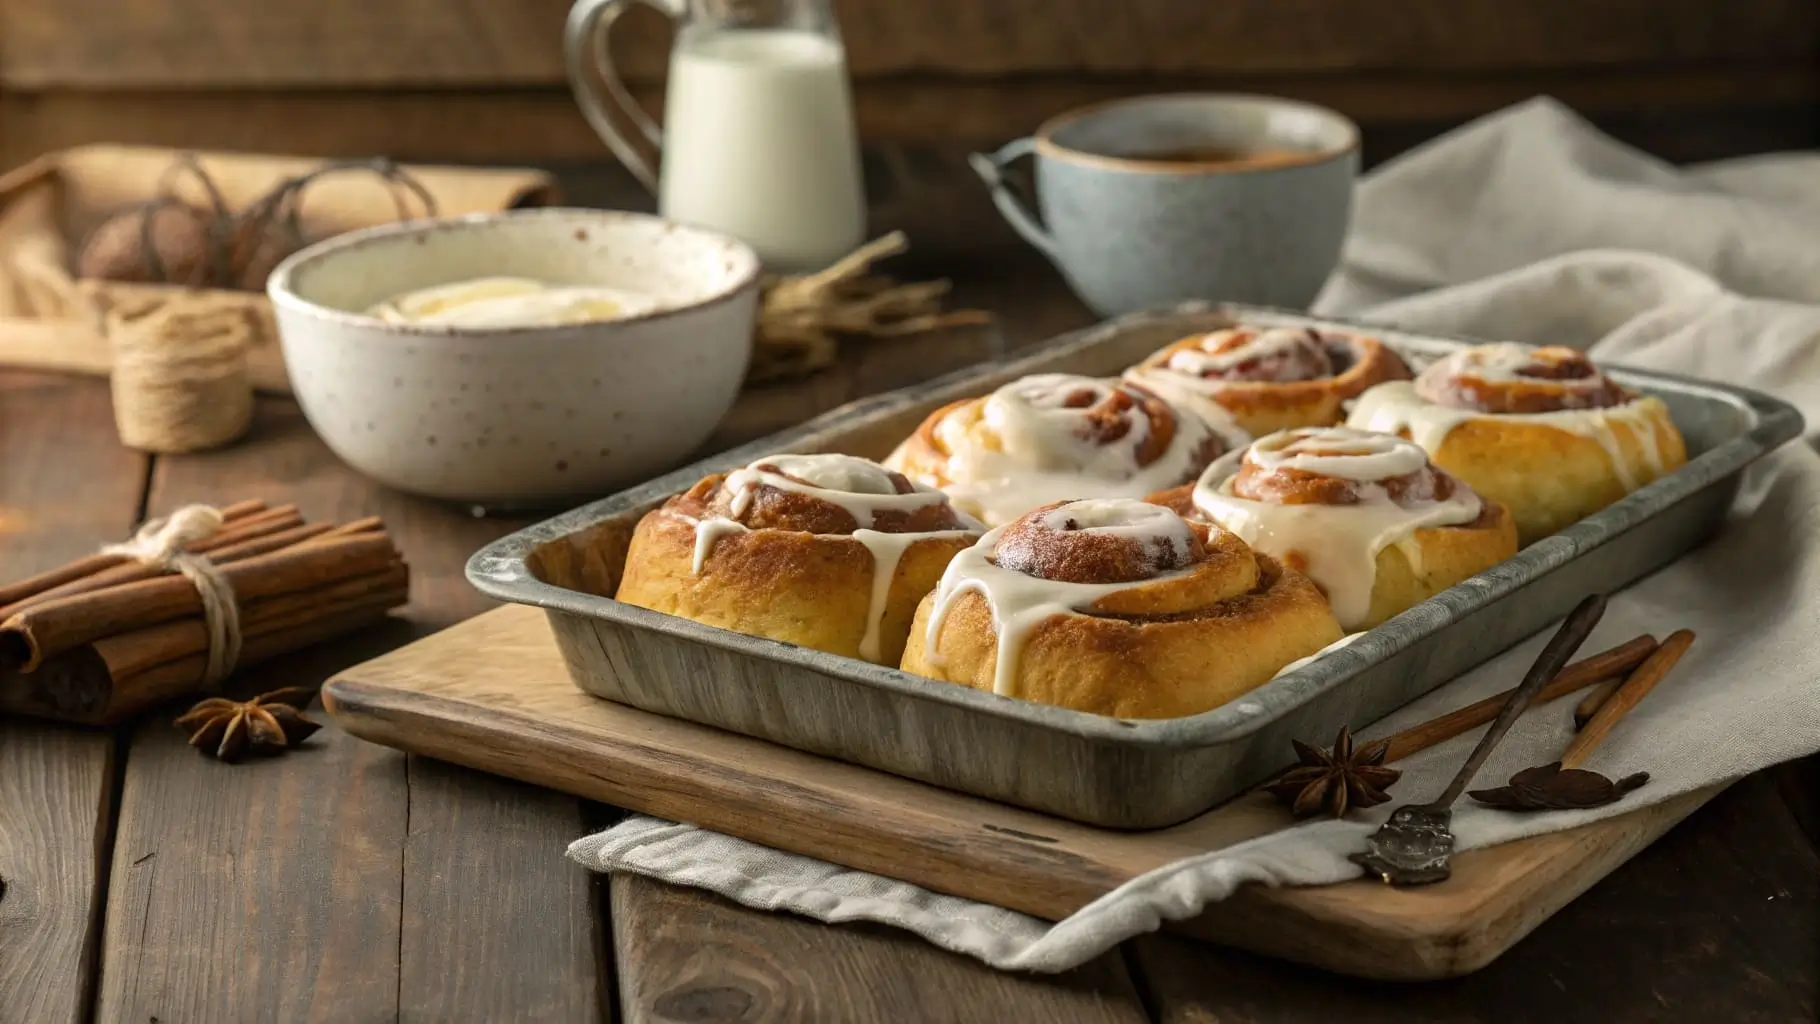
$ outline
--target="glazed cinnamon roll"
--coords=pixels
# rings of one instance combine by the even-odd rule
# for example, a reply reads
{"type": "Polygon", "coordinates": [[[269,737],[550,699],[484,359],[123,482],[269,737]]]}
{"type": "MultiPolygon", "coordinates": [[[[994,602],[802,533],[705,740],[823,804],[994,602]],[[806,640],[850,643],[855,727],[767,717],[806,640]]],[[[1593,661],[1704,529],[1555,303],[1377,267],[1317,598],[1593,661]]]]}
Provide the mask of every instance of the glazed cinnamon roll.
{"type": "Polygon", "coordinates": [[[1215,462],[1196,485],[1155,496],[1155,501],[1232,531],[1255,549],[1307,574],[1324,592],[1342,629],[1367,630],[1425,599],[1517,553],[1517,535],[1513,518],[1497,503],[1483,500],[1463,483],[1433,466],[1424,450],[1402,437],[1341,427],[1287,430],[1261,438],[1242,452],[1215,462]]]}
{"type": "Polygon", "coordinates": [[[1660,399],[1635,393],[1604,374],[1584,353],[1561,347],[1530,348],[1508,342],[1463,349],[1429,366],[1415,381],[1384,383],[1361,396],[1348,418],[1348,425],[1407,436],[1429,452],[1435,464],[1511,511],[1524,545],[1552,534],[1686,463],[1686,444],[1660,399]]]}
{"type": "Polygon", "coordinates": [[[917,601],[933,587],[951,558],[979,537],[984,526],[951,506],[946,496],[865,459],[827,454],[767,456],[729,474],[710,476],[640,519],[631,539],[617,600],[732,630],[889,665],[898,663],[917,601]]]}
{"type": "Polygon", "coordinates": [[[918,607],[902,666],[907,671],[1004,695],[1121,718],[1163,718],[1196,714],[1219,706],[1266,682],[1291,662],[1319,651],[1343,635],[1320,592],[1307,578],[1253,551],[1231,533],[1190,521],[1158,505],[1127,499],[1089,499],[1047,505],[989,533],[955,557],[937,587],[918,607]]]}
{"type": "Polygon", "coordinates": [[[947,492],[957,505],[993,525],[1006,523],[1032,508],[1059,500],[1090,497],[1138,498],[1157,490],[1191,481],[1228,446],[1203,420],[1141,387],[1117,381],[1063,374],[1044,374],[1022,378],[985,397],[958,401],[935,411],[884,462],[912,479],[947,492]]]}
{"type": "Polygon", "coordinates": [[[1397,353],[1378,340],[1363,334],[1305,327],[1259,327],[1237,326],[1185,338],[1158,352],[1126,374],[1126,378],[1193,409],[1216,425],[1229,422],[1252,438],[1284,429],[1339,423],[1344,414],[1342,404],[1380,382],[1409,378],[1410,370],[1397,353]]]}

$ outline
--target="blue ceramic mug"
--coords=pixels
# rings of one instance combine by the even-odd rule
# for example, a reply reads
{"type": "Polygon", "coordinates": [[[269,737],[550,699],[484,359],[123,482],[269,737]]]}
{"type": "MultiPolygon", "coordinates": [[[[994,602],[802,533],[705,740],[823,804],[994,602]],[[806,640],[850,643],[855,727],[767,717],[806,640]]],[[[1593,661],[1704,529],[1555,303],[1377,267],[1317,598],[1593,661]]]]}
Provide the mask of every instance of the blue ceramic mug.
{"type": "Polygon", "coordinates": [[[994,202],[1016,231],[1053,261],[1082,300],[1104,317],[1196,299],[1305,308],[1337,264],[1348,224],[1358,157],[1358,130],[1350,120],[1331,110],[1291,100],[1234,94],[1175,94],[1123,99],[1064,114],[990,155],[973,154],[972,165],[991,188],[994,202]],[[1027,155],[1035,156],[1036,210],[1003,173],[1007,165],[1027,155]]]}

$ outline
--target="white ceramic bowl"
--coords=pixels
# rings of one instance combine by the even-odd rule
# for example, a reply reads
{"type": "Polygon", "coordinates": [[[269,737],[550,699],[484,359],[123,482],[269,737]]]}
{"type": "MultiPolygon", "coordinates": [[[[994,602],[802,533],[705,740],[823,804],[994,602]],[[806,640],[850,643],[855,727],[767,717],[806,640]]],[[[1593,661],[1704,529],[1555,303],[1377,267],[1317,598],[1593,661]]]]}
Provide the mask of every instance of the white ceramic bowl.
{"type": "Polygon", "coordinates": [[[761,268],[754,253],[736,239],[642,214],[595,210],[541,209],[392,225],[345,234],[304,249],[278,266],[268,281],[291,385],[309,422],[337,455],[365,474],[403,491],[490,506],[540,505],[598,496],[671,468],[701,445],[735,400],[749,357],[761,268]],[[654,295],[662,306],[649,314],[599,323],[495,329],[384,322],[361,312],[394,295],[430,286],[492,275],[522,276],[562,285],[602,285],[654,295]]]}

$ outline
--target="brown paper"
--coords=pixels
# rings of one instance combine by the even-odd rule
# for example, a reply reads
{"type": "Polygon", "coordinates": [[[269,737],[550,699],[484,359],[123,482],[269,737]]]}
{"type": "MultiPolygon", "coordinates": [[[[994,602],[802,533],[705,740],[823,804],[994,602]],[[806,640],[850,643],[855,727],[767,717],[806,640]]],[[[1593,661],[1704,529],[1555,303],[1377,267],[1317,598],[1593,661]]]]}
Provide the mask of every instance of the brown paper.
{"type": "MultiPolygon", "coordinates": [[[[120,283],[77,279],[71,269],[83,239],[107,217],[154,196],[179,150],[95,144],[49,154],[0,177],[0,365],[105,374],[111,364],[102,325],[106,310],[122,302],[138,304],[150,296],[196,294],[177,286],[120,283]]],[[[482,169],[409,165],[404,168],[435,198],[438,215],[453,215],[549,204],[557,198],[555,183],[546,173],[525,169],[482,169]]],[[[394,190],[371,174],[331,175],[310,186],[301,208],[305,237],[315,239],[399,219],[394,190]]],[[[220,153],[196,154],[232,211],[241,211],[279,182],[321,165],[322,159],[220,153]]],[[[289,392],[268,301],[258,292],[207,290],[213,300],[244,304],[261,326],[248,353],[250,378],[260,390],[289,392]]],[[[205,205],[207,200],[190,176],[178,176],[176,192],[185,199],[205,205]]],[[[407,198],[407,209],[418,214],[415,198],[407,198]]]]}

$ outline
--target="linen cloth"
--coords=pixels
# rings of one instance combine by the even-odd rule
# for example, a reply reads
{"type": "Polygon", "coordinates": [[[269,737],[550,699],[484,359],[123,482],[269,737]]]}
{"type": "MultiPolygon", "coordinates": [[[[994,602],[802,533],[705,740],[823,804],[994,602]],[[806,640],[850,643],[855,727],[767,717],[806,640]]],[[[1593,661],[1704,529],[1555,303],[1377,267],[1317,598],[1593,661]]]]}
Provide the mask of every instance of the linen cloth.
{"type": "MultiPolygon", "coordinates": [[[[1586,348],[1601,360],[1676,371],[1759,388],[1798,404],[1812,426],[1820,424],[1820,155],[1780,155],[1676,169],[1604,136],[1553,100],[1537,99],[1482,119],[1391,162],[1361,182],[1348,249],[1315,310],[1406,328],[1586,348]]],[[[1614,777],[1647,770],[1651,782],[1616,805],[1587,811],[1518,815],[1460,801],[1453,822],[1462,850],[1609,817],[1820,750],[1820,660],[1811,639],[1820,628],[1820,454],[1796,441],[1748,472],[1728,525],[1715,541],[1615,596],[1584,653],[1645,633],[1693,627],[1699,638],[1677,669],[1619,725],[1586,766],[1614,777]]],[[[631,872],[711,890],[749,906],[797,913],[828,922],[866,920],[898,927],[1002,969],[1053,972],[1069,969],[1166,920],[1187,919],[1244,883],[1307,885],[1342,881],[1361,873],[1346,858],[1395,806],[1438,794],[1482,732],[1478,730],[1399,762],[1404,774],[1390,803],[1343,821],[1318,821],[1184,860],[1135,879],[1057,924],[679,824],[637,816],[571,845],[569,856],[596,870],[631,872]]],[[[1379,722],[1365,736],[1385,735],[1515,684],[1552,629],[1379,722]]],[[[1476,778],[1479,786],[1497,785],[1517,769],[1557,759],[1571,735],[1570,699],[1523,717],[1476,778]]]]}

